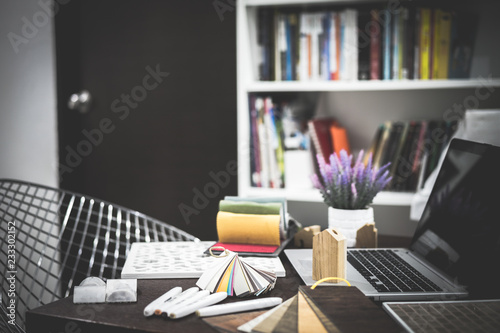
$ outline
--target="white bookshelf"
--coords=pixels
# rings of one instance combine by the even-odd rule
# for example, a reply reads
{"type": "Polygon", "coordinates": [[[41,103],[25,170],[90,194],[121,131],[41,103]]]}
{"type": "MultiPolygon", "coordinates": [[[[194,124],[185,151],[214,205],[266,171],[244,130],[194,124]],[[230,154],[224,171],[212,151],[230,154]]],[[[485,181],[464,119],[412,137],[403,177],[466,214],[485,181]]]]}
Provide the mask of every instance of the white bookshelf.
{"type": "MultiPolygon", "coordinates": [[[[410,90],[450,89],[476,88],[485,82],[477,79],[463,80],[392,80],[386,81],[382,80],[378,81],[373,80],[367,81],[346,81],[348,82],[336,81],[331,82],[325,81],[313,81],[309,82],[297,81],[254,81],[246,85],[245,88],[247,93],[256,92],[324,92],[347,91],[357,92],[370,91],[387,91],[410,90]]],[[[493,87],[500,87],[500,79],[494,79],[488,82],[493,87]]]]}
{"type": "MultiPolygon", "coordinates": [[[[318,102],[315,113],[320,116],[331,115],[337,118],[348,130],[351,147],[355,151],[368,147],[377,126],[386,120],[425,119],[444,117],[457,103],[466,106],[475,106],[472,99],[478,95],[478,90],[486,87],[490,93],[486,100],[481,100],[476,108],[500,108],[500,46],[495,41],[499,38],[500,24],[494,13],[500,11],[500,5],[485,1],[470,2],[479,8],[480,15],[470,79],[442,80],[396,80],[350,81],[259,81],[257,70],[257,10],[259,6],[309,6],[329,4],[350,5],[364,4],[382,1],[358,0],[353,1],[333,0],[317,0],[313,1],[293,0],[237,0],[237,121],[238,143],[238,194],[242,196],[285,196],[288,200],[310,202],[323,202],[320,193],[315,189],[273,189],[252,187],[250,181],[250,172],[249,141],[250,133],[248,97],[251,93],[271,94],[276,93],[292,93],[297,94],[318,93],[318,102]]],[[[410,206],[414,193],[382,192],[374,199],[374,204],[392,206],[410,206]]]]}

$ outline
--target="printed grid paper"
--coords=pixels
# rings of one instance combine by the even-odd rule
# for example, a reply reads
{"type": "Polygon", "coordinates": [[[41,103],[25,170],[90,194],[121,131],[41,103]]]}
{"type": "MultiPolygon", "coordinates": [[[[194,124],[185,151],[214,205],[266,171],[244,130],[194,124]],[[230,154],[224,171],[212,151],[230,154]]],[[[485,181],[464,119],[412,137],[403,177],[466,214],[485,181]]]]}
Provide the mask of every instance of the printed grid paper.
{"type": "MultiPolygon", "coordinates": [[[[133,243],[129,252],[121,274],[121,279],[144,279],[167,278],[199,278],[205,270],[212,266],[216,260],[222,259],[205,255],[204,252],[216,241],[188,242],[167,242],[133,243]]],[[[276,273],[277,277],[286,277],[284,266],[278,257],[243,257],[244,261],[255,268],[276,273]]]]}

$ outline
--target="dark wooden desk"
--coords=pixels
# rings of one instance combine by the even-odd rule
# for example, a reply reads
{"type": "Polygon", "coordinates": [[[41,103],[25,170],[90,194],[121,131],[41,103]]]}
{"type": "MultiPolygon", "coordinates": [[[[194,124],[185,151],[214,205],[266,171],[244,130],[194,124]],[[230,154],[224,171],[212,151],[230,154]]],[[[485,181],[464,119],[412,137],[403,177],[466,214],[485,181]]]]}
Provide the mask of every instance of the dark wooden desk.
{"type": "MultiPolygon", "coordinates": [[[[96,304],[73,304],[72,296],[32,310],[27,313],[26,327],[28,333],[55,333],[63,332],[73,333],[96,332],[198,332],[218,332],[200,318],[192,315],[176,320],[165,320],[159,317],[144,317],[143,312],[145,306],[169,289],[176,286],[180,286],[184,289],[195,286],[197,279],[156,279],[154,280],[138,280],[138,301],[134,303],[96,304]]],[[[285,300],[297,294],[298,288],[303,282],[293,268],[283,252],[280,257],[286,270],[286,278],[278,278],[275,288],[265,296],[281,297],[285,300]]],[[[379,239],[379,245],[385,248],[390,241],[392,246],[403,246],[408,239],[385,239],[382,235],[379,239]]],[[[232,302],[242,300],[232,296],[223,302],[232,302]]]]}

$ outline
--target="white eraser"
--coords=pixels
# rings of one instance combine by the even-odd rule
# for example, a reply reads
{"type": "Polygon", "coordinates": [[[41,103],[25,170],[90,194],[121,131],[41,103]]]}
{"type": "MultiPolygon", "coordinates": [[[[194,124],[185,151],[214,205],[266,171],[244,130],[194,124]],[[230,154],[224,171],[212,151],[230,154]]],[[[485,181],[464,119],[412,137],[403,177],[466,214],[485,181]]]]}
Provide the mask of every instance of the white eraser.
{"type": "Polygon", "coordinates": [[[137,279],[107,279],[106,296],[106,302],[114,303],[117,302],[137,302],[137,279]]]}
{"type": "Polygon", "coordinates": [[[100,286],[90,285],[92,286],[75,286],[74,289],[73,301],[75,304],[86,303],[104,303],[106,300],[106,285],[100,286]]]}

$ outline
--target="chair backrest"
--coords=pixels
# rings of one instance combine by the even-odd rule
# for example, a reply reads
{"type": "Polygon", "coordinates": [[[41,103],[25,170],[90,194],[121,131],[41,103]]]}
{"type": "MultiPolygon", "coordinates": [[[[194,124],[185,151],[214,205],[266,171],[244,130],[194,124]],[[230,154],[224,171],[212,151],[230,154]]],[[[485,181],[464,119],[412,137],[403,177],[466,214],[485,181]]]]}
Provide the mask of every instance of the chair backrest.
{"type": "MultiPolygon", "coordinates": [[[[12,319],[10,304],[14,301],[16,322],[23,329],[26,311],[69,295],[73,287],[89,276],[95,276],[103,278],[118,278],[132,242],[199,241],[197,238],[177,228],[142,214],[114,204],[79,194],[26,182],[11,180],[0,180],[0,269],[4,277],[2,281],[2,314],[4,318],[0,322],[12,319]]],[[[7,326],[14,332],[19,332],[11,325],[7,326]]]]}

